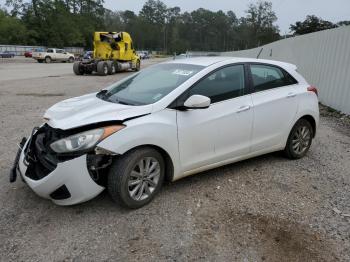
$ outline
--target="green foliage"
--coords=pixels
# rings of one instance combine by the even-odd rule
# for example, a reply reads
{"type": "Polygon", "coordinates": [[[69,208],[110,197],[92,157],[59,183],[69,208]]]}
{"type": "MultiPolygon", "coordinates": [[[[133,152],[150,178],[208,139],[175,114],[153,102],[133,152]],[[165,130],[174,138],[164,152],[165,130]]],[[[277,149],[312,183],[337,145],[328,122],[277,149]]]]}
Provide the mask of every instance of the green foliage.
{"type": "MultiPolygon", "coordinates": [[[[17,20],[19,25],[13,23],[13,25],[19,27],[24,31],[22,41],[5,40],[1,39],[0,43],[5,44],[34,44],[59,47],[68,46],[81,46],[92,47],[92,33],[97,30],[103,30],[105,26],[104,23],[104,15],[105,11],[102,0],[33,0],[29,2],[21,0],[7,0],[7,5],[11,7],[11,17],[8,13],[7,16],[17,20]]],[[[3,27],[1,22],[0,28],[3,27]]]]}
{"type": "Polygon", "coordinates": [[[18,18],[10,16],[3,10],[0,9],[0,43],[8,43],[19,44],[26,43],[27,33],[26,29],[23,23],[18,18]]]}
{"type": "MultiPolygon", "coordinates": [[[[301,35],[319,31],[335,28],[337,27],[337,25],[313,15],[308,15],[304,21],[299,21],[294,24],[290,26],[291,31],[296,35],[301,35]]],[[[342,21],[345,22],[347,21],[342,21]]]]}
{"type": "Polygon", "coordinates": [[[69,46],[81,46],[92,49],[92,37],[94,31],[126,31],[131,33],[135,46],[139,49],[159,50],[165,53],[181,53],[187,50],[196,50],[219,51],[239,49],[253,47],[273,41],[279,38],[277,27],[273,25],[277,18],[272,10],[272,5],[268,2],[259,2],[255,5],[249,5],[247,12],[247,17],[238,19],[233,11],[225,13],[221,11],[215,12],[201,8],[190,13],[182,13],[179,7],[168,7],[162,2],[158,0],[147,0],[139,14],[129,11],[111,11],[103,7],[103,0],[7,0],[7,4],[11,9],[10,15],[3,10],[0,16],[0,44],[33,44],[58,47],[69,46]]]}
{"type": "MultiPolygon", "coordinates": [[[[104,0],[7,0],[6,2],[11,11],[10,13],[0,9],[0,44],[19,44],[42,45],[55,47],[74,46],[80,46],[90,49],[92,48],[93,31],[126,31],[131,33],[136,49],[157,50],[166,53],[182,53],[188,50],[223,51],[251,48],[280,39],[279,30],[275,23],[277,18],[272,8],[272,3],[263,1],[248,5],[245,17],[238,18],[233,11],[226,12],[220,11],[216,12],[201,8],[190,12],[181,12],[180,7],[168,7],[162,2],[158,0],[148,0],[138,15],[131,11],[114,11],[103,8],[104,0]]],[[[314,16],[308,16],[304,22],[298,22],[290,27],[296,35],[332,28],[338,26],[314,16]]],[[[341,21],[338,25],[348,25],[350,21],[341,21]]]]}
{"type": "Polygon", "coordinates": [[[272,24],[277,20],[275,13],[272,10],[272,5],[268,2],[259,2],[255,5],[249,5],[246,18],[238,19],[234,12],[230,11],[226,13],[219,11],[215,12],[201,8],[190,13],[188,12],[181,13],[181,9],[177,7],[168,8],[162,1],[148,0],[144,5],[138,16],[134,14],[127,19],[124,18],[129,11],[111,13],[115,18],[109,17],[108,29],[114,26],[109,22],[114,21],[115,28],[121,28],[131,33],[137,48],[141,49],[160,50],[166,53],[181,53],[189,50],[223,51],[253,47],[267,43],[279,39],[278,28],[272,24]]]}
{"type": "Polygon", "coordinates": [[[350,25],[350,21],[341,21],[337,23],[337,26],[346,26],[350,25]]]}

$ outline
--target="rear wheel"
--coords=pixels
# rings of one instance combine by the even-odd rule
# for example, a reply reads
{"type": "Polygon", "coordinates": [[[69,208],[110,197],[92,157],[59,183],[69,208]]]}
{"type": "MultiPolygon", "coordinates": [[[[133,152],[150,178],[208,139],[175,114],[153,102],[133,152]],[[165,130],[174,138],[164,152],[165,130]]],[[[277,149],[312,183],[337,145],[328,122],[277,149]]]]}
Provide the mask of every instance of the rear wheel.
{"type": "Polygon", "coordinates": [[[83,75],[84,73],[84,71],[80,64],[80,62],[75,62],[73,65],[73,70],[76,75],[83,75]]]}
{"type": "Polygon", "coordinates": [[[106,76],[108,73],[108,66],[107,62],[103,61],[99,61],[101,62],[98,62],[97,67],[97,71],[98,75],[102,76],[106,76]]]}
{"type": "Polygon", "coordinates": [[[112,61],[107,61],[108,67],[108,74],[111,75],[115,74],[116,72],[116,67],[114,62],[112,61]]]}
{"type": "Polygon", "coordinates": [[[310,123],[310,122],[305,119],[300,119],[294,126],[291,131],[289,136],[288,139],[286,147],[284,151],[287,157],[291,159],[299,159],[305,156],[307,153],[312,143],[313,135],[313,129],[310,123]]]}
{"type": "Polygon", "coordinates": [[[45,56],[45,63],[51,63],[52,60],[51,57],[47,56],[46,58],[45,56]]]}
{"type": "Polygon", "coordinates": [[[74,57],[70,57],[68,60],[69,63],[73,63],[74,61],[74,57]]]}
{"type": "Polygon", "coordinates": [[[134,209],[139,208],[149,203],[159,191],[164,180],[165,166],[163,158],[159,152],[152,148],[144,147],[146,148],[137,149],[133,150],[117,159],[112,165],[108,177],[108,190],[113,200],[126,207],[134,209]]]}

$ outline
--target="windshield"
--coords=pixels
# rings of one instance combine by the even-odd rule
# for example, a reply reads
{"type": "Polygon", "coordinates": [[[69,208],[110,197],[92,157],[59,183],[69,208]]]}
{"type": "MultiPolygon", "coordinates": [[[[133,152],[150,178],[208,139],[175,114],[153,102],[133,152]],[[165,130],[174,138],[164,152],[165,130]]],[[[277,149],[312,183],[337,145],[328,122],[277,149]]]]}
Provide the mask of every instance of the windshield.
{"type": "Polygon", "coordinates": [[[145,69],[122,82],[119,82],[108,90],[103,90],[97,94],[97,97],[110,102],[131,105],[143,105],[152,104],[158,101],[167,95],[187,80],[204,68],[203,66],[186,64],[170,63],[168,64],[159,64],[145,69]]]}

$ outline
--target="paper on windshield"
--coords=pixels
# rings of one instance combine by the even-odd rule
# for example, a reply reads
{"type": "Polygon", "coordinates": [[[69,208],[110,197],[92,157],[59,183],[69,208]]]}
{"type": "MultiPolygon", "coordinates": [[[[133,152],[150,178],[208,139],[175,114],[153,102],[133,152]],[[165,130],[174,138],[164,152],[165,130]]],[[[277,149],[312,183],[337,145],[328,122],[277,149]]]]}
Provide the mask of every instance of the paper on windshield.
{"type": "Polygon", "coordinates": [[[187,76],[191,76],[189,75],[193,74],[193,71],[178,69],[177,69],[172,73],[176,75],[187,76]]]}

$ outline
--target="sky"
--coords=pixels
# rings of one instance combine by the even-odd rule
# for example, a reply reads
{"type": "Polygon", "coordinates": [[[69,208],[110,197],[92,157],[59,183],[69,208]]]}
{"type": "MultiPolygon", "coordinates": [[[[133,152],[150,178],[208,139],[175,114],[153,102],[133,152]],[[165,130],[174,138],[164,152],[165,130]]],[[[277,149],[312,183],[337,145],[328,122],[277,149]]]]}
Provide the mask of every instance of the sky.
{"type": "MultiPolygon", "coordinates": [[[[270,0],[273,4],[273,9],[276,13],[278,19],[276,23],[279,27],[282,34],[288,33],[290,24],[294,24],[295,22],[304,20],[307,15],[313,14],[326,20],[333,22],[337,22],[343,20],[350,20],[350,0],[270,0]]],[[[249,3],[253,3],[258,0],[161,0],[169,7],[179,6],[182,11],[190,11],[195,10],[201,7],[214,11],[222,10],[226,12],[230,10],[234,11],[238,17],[245,16],[245,11],[249,3]]],[[[105,6],[113,11],[118,10],[131,10],[137,13],[140,11],[146,0],[105,0],[105,6]]],[[[3,6],[6,0],[0,0],[0,5],[3,6]]]]}

